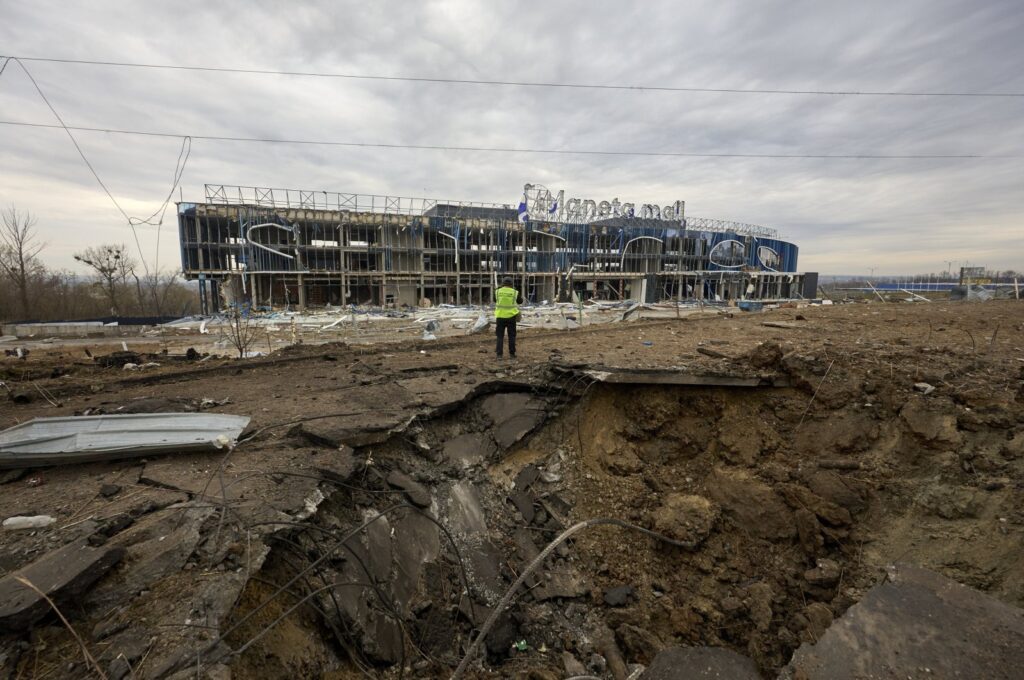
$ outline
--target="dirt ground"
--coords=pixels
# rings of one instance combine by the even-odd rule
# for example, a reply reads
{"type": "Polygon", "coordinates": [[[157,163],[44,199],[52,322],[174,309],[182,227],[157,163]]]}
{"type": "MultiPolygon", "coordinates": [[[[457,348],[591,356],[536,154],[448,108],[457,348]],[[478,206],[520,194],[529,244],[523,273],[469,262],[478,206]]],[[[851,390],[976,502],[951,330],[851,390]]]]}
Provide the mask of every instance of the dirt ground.
{"type": "MultiPolygon", "coordinates": [[[[1024,597],[1024,303],[994,300],[986,303],[855,304],[689,314],[678,319],[629,321],[566,331],[523,329],[517,362],[495,361],[491,334],[371,345],[296,345],[250,360],[176,358],[189,343],[183,337],[148,371],[102,368],[86,355],[84,342],[58,344],[0,364],[10,401],[0,401],[0,427],[54,415],[206,410],[252,416],[247,434],[224,465],[223,454],[196,454],[0,473],[0,517],[48,513],[58,521],[44,530],[0,532],[0,574],[11,573],[78,539],[125,549],[124,558],[83,592],[59,603],[110,677],[151,677],[194,677],[197,660],[208,678],[449,676],[502,593],[546,544],[575,521],[618,518],[687,545],[682,548],[617,525],[586,529],[554,552],[489,634],[472,676],[560,677],[585,672],[613,678],[645,664],[670,644],[728,647],[750,658],[764,677],[775,677],[799,645],[814,641],[898,561],[926,567],[1022,608],[1024,597]],[[690,376],[705,384],[665,384],[655,377],[609,382],[608,369],[645,370],[647,376],[690,376]],[[762,378],[758,387],[722,386],[723,379],[762,378]],[[104,484],[120,487],[110,496],[98,492],[104,484]]],[[[67,631],[51,616],[0,636],[0,677],[86,677],[91,673],[67,631]]]]}

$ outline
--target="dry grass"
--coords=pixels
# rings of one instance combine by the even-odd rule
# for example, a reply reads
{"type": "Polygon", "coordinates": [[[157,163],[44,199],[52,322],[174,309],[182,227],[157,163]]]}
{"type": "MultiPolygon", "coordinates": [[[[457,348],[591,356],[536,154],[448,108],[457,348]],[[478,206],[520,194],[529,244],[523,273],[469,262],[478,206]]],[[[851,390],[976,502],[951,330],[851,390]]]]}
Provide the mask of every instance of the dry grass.
{"type": "Polygon", "coordinates": [[[77,641],[87,665],[92,667],[99,678],[103,680],[107,680],[107,677],[95,659],[89,651],[84,641],[52,600],[25,577],[19,575],[14,577],[18,582],[32,590],[46,601],[77,641]]]}

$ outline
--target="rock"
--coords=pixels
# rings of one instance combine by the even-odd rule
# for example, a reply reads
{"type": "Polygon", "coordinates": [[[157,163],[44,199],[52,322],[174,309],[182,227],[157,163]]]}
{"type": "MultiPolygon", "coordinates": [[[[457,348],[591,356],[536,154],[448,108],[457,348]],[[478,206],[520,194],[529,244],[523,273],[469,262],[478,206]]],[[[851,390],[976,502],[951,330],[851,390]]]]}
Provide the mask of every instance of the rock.
{"type": "Polygon", "coordinates": [[[630,624],[621,624],[616,631],[616,635],[622,649],[629,660],[645,664],[649,664],[657,654],[664,646],[660,639],[653,633],[646,629],[630,624]]]}
{"type": "Polygon", "coordinates": [[[426,508],[431,505],[431,495],[427,489],[404,473],[396,469],[391,471],[387,476],[386,480],[388,484],[403,491],[406,495],[410,502],[419,507],[426,508]]]}
{"type": "Polygon", "coordinates": [[[608,669],[612,676],[616,680],[626,680],[627,670],[626,665],[613,633],[606,625],[600,624],[598,628],[595,632],[595,645],[597,649],[606,660],[608,669]]]}
{"type": "Polygon", "coordinates": [[[610,606],[617,607],[625,606],[633,594],[634,590],[631,585],[622,585],[607,590],[604,594],[603,599],[606,604],[610,606]]]}
{"type": "Polygon", "coordinates": [[[707,499],[701,496],[677,493],[667,495],[662,505],[653,512],[651,517],[654,531],[695,547],[701,544],[710,534],[719,516],[719,509],[707,499]]]}
{"type": "Polygon", "coordinates": [[[816,644],[801,644],[779,677],[786,680],[853,680],[857,678],[980,678],[1003,680],[1020,677],[1020,670],[1024,665],[1024,611],[930,571],[907,565],[896,565],[893,580],[875,587],[826,630],[816,644]]]}
{"type": "Polygon", "coordinates": [[[801,547],[808,556],[815,557],[823,550],[824,544],[824,539],[821,531],[821,527],[814,513],[804,508],[800,508],[795,511],[794,515],[799,539],[801,547]]]}
{"type": "Polygon", "coordinates": [[[124,548],[111,546],[92,547],[82,538],[51,552],[20,570],[0,578],[0,630],[11,632],[22,632],[50,613],[50,607],[44,598],[15,579],[19,575],[25,578],[60,606],[72,599],[78,597],[113,566],[121,560],[125,553],[124,548]]]}
{"type": "Polygon", "coordinates": [[[755,537],[767,539],[784,539],[793,537],[796,532],[792,514],[776,493],[768,486],[745,471],[716,468],[706,477],[705,484],[709,497],[720,505],[724,513],[755,537]]]}
{"type": "Polygon", "coordinates": [[[519,627],[508,611],[499,616],[483,643],[491,660],[501,660],[508,656],[512,648],[513,643],[520,638],[519,627]]]}
{"type": "Polygon", "coordinates": [[[826,500],[806,488],[796,484],[778,484],[779,493],[793,509],[806,509],[812,512],[824,523],[834,527],[848,526],[852,524],[852,518],[848,510],[826,500]]]}
{"type": "Polygon", "coordinates": [[[107,676],[109,680],[121,680],[129,675],[136,663],[145,653],[150,645],[150,637],[138,629],[130,629],[110,639],[106,651],[98,660],[102,662],[109,662],[107,669],[107,676]]]}
{"type": "Polygon", "coordinates": [[[818,559],[815,567],[804,572],[804,579],[812,586],[823,588],[831,588],[837,584],[842,574],[842,569],[838,563],[830,559],[818,559]]]}
{"type": "MultiPolygon", "coordinates": [[[[587,584],[577,568],[563,560],[555,560],[553,568],[538,570],[527,582],[530,587],[530,592],[538,602],[554,598],[573,598],[585,595],[588,591],[587,584]]],[[[523,569],[541,553],[535,544],[531,530],[522,528],[515,531],[513,536],[521,562],[516,571],[523,569]]],[[[552,566],[552,557],[546,563],[552,566]]]]}
{"type": "Polygon", "coordinates": [[[767,631],[771,623],[773,614],[772,605],[773,593],[771,588],[767,583],[761,582],[750,586],[748,590],[747,606],[750,613],[750,617],[757,630],[762,632],[767,631]]]}
{"type": "Polygon", "coordinates": [[[806,480],[809,487],[814,493],[829,502],[844,508],[853,513],[859,512],[865,509],[867,505],[868,487],[862,482],[845,478],[835,473],[823,471],[818,471],[809,475],[806,480]]]}
{"type": "Polygon", "coordinates": [[[110,498],[116,495],[121,492],[122,488],[121,486],[113,484],[104,484],[100,487],[99,494],[106,498],[110,498]]]}
{"type": "Polygon", "coordinates": [[[563,651],[562,655],[563,665],[566,677],[570,677],[584,675],[587,673],[587,669],[571,652],[563,651]]]}
{"type": "Polygon", "coordinates": [[[831,610],[826,604],[818,602],[812,602],[805,607],[802,613],[808,622],[807,630],[814,641],[819,640],[832,623],[833,619],[833,615],[831,610]]]}
{"type": "Polygon", "coordinates": [[[728,649],[711,647],[671,647],[659,653],[640,677],[640,680],[761,680],[754,661],[728,649]]]}
{"type": "Polygon", "coordinates": [[[628,443],[620,443],[613,440],[605,440],[599,447],[599,457],[604,468],[612,475],[623,476],[639,473],[644,467],[644,463],[637,454],[633,445],[628,443]]]}

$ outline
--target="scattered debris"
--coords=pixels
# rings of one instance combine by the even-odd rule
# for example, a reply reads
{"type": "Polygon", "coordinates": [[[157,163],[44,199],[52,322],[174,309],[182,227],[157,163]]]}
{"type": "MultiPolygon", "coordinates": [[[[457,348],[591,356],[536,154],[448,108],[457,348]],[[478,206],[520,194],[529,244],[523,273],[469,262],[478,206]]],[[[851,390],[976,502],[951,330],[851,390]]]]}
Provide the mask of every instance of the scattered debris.
{"type": "Polygon", "coordinates": [[[13,530],[20,530],[44,528],[55,523],[57,519],[48,515],[37,515],[35,516],[16,516],[5,519],[2,524],[4,529],[13,530]]]}
{"type": "MultiPolygon", "coordinates": [[[[1018,309],[993,302],[996,318],[939,304],[900,307],[900,316],[865,304],[809,309],[800,338],[761,325],[766,316],[711,314],[675,320],[675,308],[638,307],[629,318],[665,313],[672,317],[565,333],[560,311],[545,334],[526,329],[520,365],[495,369],[488,338],[463,336],[480,312],[446,307],[358,316],[359,330],[403,325],[414,342],[432,319],[441,327],[428,355],[417,346],[352,346],[349,320],[323,332],[342,341],[325,349],[265,347],[274,357],[247,363],[166,354],[160,370],[132,375],[43,353],[9,366],[8,384],[38,384],[71,412],[95,414],[161,411],[184,417],[229,402],[254,417],[254,433],[237,449],[204,451],[25,473],[25,466],[0,475],[0,517],[48,515],[57,521],[45,528],[0,532],[0,570],[15,575],[72,544],[124,553],[90,585],[54,593],[56,603],[111,677],[227,677],[305,677],[336,673],[449,677],[467,649],[482,637],[465,676],[606,677],[775,677],[800,648],[825,652],[878,579],[876,565],[904,554],[1014,604],[1021,520],[1015,504],[1024,450],[1017,414],[1021,391],[1013,335],[993,329],[1020,326],[1018,309]],[[605,527],[552,544],[570,528],[600,517],[616,517],[641,529],[628,537],[605,527]],[[993,351],[972,354],[965,334],[929,333],[926,320],[967,327],[993,351]],[[944,388],[927,396],[911,388],[920,379],[944,388]],[[65,379],[47,363],[76,368],[65,379]]],[[[0,637],[0,660],[11,648],[15,673],[66,674],[71,636],[43,606],[30,622],[0,637]]],[[[6,426],[50,409],[35,390],[35,403],[8,407],[6,426]]],[[[618,316],[625,307],[586,305],[576,318],[618,316]]],[[[306,315],[311,333],[340,318],[337,312],[306,315]]],[[[899,592],[908,605],[928,601],[915,586],[899,592]]],[[[544,324],[541,313],[523,306],[530,323],[544,324]]],[[[975,604],[955,603],[970,621],[975,604]]],[[[899,630],[919,625],[908,612],[899,630]]]]}

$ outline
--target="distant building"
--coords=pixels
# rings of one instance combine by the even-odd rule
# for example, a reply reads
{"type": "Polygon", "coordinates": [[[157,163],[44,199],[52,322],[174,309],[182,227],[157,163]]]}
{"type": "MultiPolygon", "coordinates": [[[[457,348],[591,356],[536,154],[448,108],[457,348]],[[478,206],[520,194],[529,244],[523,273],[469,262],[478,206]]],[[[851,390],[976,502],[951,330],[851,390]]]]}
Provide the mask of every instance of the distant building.
{"type": "Polygon", "coordinates": [[[425,302],[490,305],[498,279],[509,274],[530,302],[581,299],[689,300],[776,299],[799,297],[805,277],[797,272],[798,246],[777,238],[773,230],[757,226],[672,214],[673,219],[606,214],[566,220],[563,211],[549,215],[562,220],[537,219],[509,206],[266,188],[207,185],[205,202],[177,204],[183,273],[189,280],[199,280],[204,310],[217,310],[222,299],[262,306],[320,306],[328,304],[415,305],[425,302]]]}

